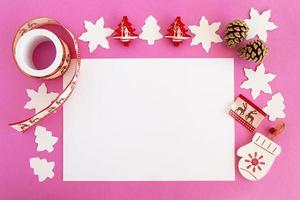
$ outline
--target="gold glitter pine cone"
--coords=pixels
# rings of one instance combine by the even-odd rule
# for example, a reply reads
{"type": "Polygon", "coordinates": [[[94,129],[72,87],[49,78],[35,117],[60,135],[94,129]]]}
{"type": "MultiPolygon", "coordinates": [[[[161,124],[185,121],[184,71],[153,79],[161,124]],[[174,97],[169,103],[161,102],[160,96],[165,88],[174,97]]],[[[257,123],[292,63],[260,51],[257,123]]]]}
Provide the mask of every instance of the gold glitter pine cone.
{"type": "Polygon", "coordinates": [[[231,48],[235,47],[238,44],[242,41],[246,39],[249,29],[249,28],[246,23],[243,20],[237,19],[231,22],[232,23],[227,24],[225,32],[224,39],[226,42],[228,47],[231,48]]]}
{"type": "Polygon", "coordinates": [[[257,63],[258,62],[262,62],[265,58],[267,55],[269,49],[263,41],[259,39],[256,39],[247,44],[245,47],[239,49],[238,52],[239,56],[244,58],[249,61],[253,61],[257,63]]]}

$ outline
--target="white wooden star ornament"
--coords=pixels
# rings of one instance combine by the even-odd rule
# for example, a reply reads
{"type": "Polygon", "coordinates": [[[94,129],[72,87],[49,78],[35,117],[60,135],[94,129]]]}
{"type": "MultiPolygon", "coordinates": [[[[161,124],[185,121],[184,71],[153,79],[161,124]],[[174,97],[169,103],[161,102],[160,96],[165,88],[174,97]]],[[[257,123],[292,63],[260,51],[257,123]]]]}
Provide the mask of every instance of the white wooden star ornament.
{"type": "Polygon", "coordinates": [[[199,25],[200,26],[194,25],[189,26],[190,31],[194,34],[195,34],[194,38],[192,39],[191,46],[197,45],[201,43],[203,48],[208,53],[212,42],[217,43],[222,42],[222,40],[220,36],[215,32],[217,32],[219,28],[221,23],[218,22],[212,23],[210,26],[207,19],[203,16],[202,17],[200,20],[199,25]]]}
{"type": "Polygon", "coordinates": [[[257,67],[256,71],[255,71],[251,69],[244,68],[244,70],[245,74],[248,79],[242,83],[241,88],[247,89],[251,89],[251,94],[253,98],[254,99],[255,99],[259,96],[261,91],[265,93],[271,94],[272,92],[271,87],[269,84],[269,82],[273,80],[276,76],[276,75],[269,73],[265,73],[265,68],[263,63],[257,67]]]}
{"type": "Polygon", "coordinates": [[[52,152],[54,150],[53,146],[58,140],[58,138],[53,136],[52,137],[52,132],[47,130],[46,128],[41,126],[37,126],[35,130],[35,134],[36,138],[35,141],[37,144],[37,151],[45,151],[52,152]]]}
{"type": "Polygon", "coordinates": [[[96,24],[91,23],[93,22],[88,21],[84,21],[85,27],[85,28],[87,31],[80,36],[79,39],[86,42],[89,42],[89,51],[92,52],[96,49],[99,44],[102,48],[108,49],[110,48],[108,40],[106,38],[111,35],[114,31],[113,29],[109,28],[104,28],[104,18],[102,17],[96,21],[96,24]]]}
{"type": "Polygon", "coordinates": [[[54,177],[54,174],[53,169],[55,165],[55,162],[49,162],[45,159],[41,159],[37,157],[33,157],[35,158],[30,158],[29,162],[30,164],[30,166],[33,170],[35,175],[39,176],[38,177],[39,182],[43,182],[44,181],[48,178],[50,178],[50,179],[54,177]]]}
{"type": "Polygon", "coordinates": [[[284,99],[281,93],[276,93],[278,94],[273,95],[271,99],[267,102],[267,106],[262,110],[265,112],[269,115],[269,120],[271,121],[275,121],[277,117],[278,118],[285,118],[285,113],[284,111],[285,107],[284,103],[284,99]]]}
{"type": "Polygon", "coordinates": [[[264,11],[262,14],[258,14],[260,13],[256,10],[257,9],[251,8],[250,15],[250,19],[246,19],[245,21],[249,28],[249,30],[248,35],[246,39],[250,39],[255,37],[256,35],[262,40],[265,42],[267,41],[267,31],[271,31],[277,28],[277,27],[274,23],[269,21],[269,20],[271,16],[271,10],[264,11]]]}
{"type": "Polygon", "coordinates": [[[58,93],[51,92],[49,93],[47,92],[47,88],[44,82],[38,89],[37,91],[36,91],[32,89],[27,89],[26,91],[31,100],[26,103],[24,107],[26,109],[35,109],[35,113],[37,113],[45,108],[49,105],[50,105],[53,100],[58,96],[58,93]]]}

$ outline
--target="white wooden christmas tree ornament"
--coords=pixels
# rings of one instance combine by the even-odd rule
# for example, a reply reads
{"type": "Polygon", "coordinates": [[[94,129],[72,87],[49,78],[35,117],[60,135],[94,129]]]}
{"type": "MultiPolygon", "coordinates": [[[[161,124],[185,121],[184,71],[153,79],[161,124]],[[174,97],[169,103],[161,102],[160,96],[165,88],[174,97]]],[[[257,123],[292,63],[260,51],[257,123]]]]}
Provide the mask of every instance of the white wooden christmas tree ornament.
{"type": "Polygon", "coordinates": [[[106,38],[111,35],[114,31],[113,29],[109,28],[104,28],[104,18],[102,17],[97,20],[96,24],[91,23],[93,22],[88,21],[84,21],[85,27],[85,28],[87,31],[80,36],[79,39],[86,42],[89,42],[89,51],[92,52],[96,49],[99,44],[102,48],[109,49],[109,43],[107,39],[106,38]]]}
{"type": "Polygon", "coordinates": [[[208,53],[212,42],[217,43],[222,42],[222,40],[220,36],[215,32],[217,32],[219,28],[221,23],[217,22],[210,25],[209,24],[207,19],[203,16],[202,17],[199,23],[199,26],[195,25],[188,26],[191,32],[196,35],[192,38],[191,46],[197,45],[201,43],[203,48],[208,53]]]}
{"type": "Polygon", "coordinates": [[[54,92],[47,93],[47,88],[44,82],[42,84],[38,89],[38,91],[36,91],[32,89],[27,89],[26,91],[31,100],[26,103],[24,107],[26,109],[35,109],[35,113],[37,113],[47,107],[58,95],[58,93],[54,93],[54,92]]]}
{"type": "Polygon", "coordinates": [[[248,35],[246,39],[250,39],[255,37],[256,35],[262,40],[265,42],[267,41],[267,31],[271,31],[277,28],[277,27],[273,22],[269,22],[269,20],[271,16],[271,10],[264,11],[262,14],[258,14],[260,13],[256,10],[257,9],[251,8],[250,15],[250,19],[246,19],[245,21],[249,28],[249,30],[248,35]]]}
{"type": "Polygon", "coordinates": [[[30,158],[29,163],[30,161],[30,166],[33,170],[35,175],[39,176],[38,177],[39,182],[43,182],[44,181],[48,178],[53,178],[54,176],[53,167],[54,169],[55,164],[52,160],[52,162],[49,162],[45,159],[41,159],[37,157],[33,157],[35,158],[30,158]]]}
{"type": "Polygon", "coordinates": [[[145,40],[148,42],[148,45],[153,45],[155,41],[160,39],[164,36],[159,32],[160,28],[157,23],[157,21],[153,16],[149,16],[145,21],[145,25],[142,28],[143,31],[142,32],[139,36],[140,39],[145,40]]]}
{"type": "Polygon", "coordinates": [[[267,102],[267,106],[262,110],[265,112],[269,115],[269,120],[271,121],[275,121],[277,117],[278,118],[285,118],[285,113],[284,111],[285,107],[284,103],[284,99],[281,93],[276,93],[278,94],[273,95],[271,99],[267,102]]]}
{"type": "Polygon", "coordinates": [[[260,133],[256,133],[253,137],[251,142],[245,145],[238,149],[237,154],[240,158],[238,165],[239,173],[245,178],[251,181],[255,181],[259,180],[265,176],[268,172],[272,165],[275,159],[281,152],[281,147],[270,139],[266,137],[260,133]]]}
{"type": "Polygon", "coordinates": [[[52,137],[52,132],[47,130],[46,128],[41,126],[37,126],[35,130],[35,134],[36,138],[35,141],[37,144],[37,151],[45,151],[52,152],[54,150],[53,146],[58,140],[58,138],[53,136],[52,137]]]}
{"type": "Polygon", "coordinates": [[[265,73],[265,68],[263,63],[257,67],[256,71],[255,71],[251,69],[244,68],[244,70],[245,74],[248,79],[249,80],[244,81],[240,87],[246,89],[251,89],[251,94],[253,98],[254,99],[255,99],[259,96],[261,91],[262,91],[265,93],[271,94],[272,92],[271,87],[269,84],[269,82],[273,80],[276,76],[276,75],[269,73],[265,73]]]}

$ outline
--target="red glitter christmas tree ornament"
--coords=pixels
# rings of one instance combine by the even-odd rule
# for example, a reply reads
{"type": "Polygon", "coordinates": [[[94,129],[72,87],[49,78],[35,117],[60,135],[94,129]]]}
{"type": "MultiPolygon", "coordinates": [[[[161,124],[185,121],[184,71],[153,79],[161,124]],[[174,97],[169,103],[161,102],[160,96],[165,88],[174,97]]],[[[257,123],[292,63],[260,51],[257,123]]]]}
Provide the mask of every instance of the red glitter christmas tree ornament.
{"type": "Polygon", "coordinates": [[[131,23],[129,21],[127,16],[123,16],[122,20],[118,25],[118,26],[115,30],[112,37],[115,39],[120,40],[124,45],[125,46],[129,46],[129,44],[131,41],[132,40],[138,38],[138,34],[134,33],[135,29],[133,28],[131,23]]]}
{"type": "Polygon", "coordinates": [[[188,29],[185,28],[185,24],[181,21],[181,17],[179,16],[177,16],[175,20],[171,25],[168,30],[168,32],[165,36],[166,38],[170,38],[173,43],[176,47],[185,40],[189,39],[191,37],[188,33],[188,29]]]}

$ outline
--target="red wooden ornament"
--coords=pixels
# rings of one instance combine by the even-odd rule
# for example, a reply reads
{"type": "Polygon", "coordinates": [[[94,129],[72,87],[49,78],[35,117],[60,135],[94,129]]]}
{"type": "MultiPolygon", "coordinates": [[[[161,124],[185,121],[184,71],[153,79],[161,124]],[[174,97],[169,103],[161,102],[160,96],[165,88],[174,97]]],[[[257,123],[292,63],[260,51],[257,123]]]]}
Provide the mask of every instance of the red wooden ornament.
{"type": "Polygon", "coordinates": [[[170,38],[173,43],[176,47],[185,40],[189,39],[191,37],[188,33],[188,29],[185,28],[185,24],[181,21],[181,17],[179,16],[177,16],[175,20],[170,26],[168,30],[168,32],[165,36],[166,38],[170,38]]]}
{"type": "Polygon", "coordinates": [[[115,39],[120,40],[124,45],[125,46],[129,46],[129,44],[131,41],[132,40],[138,38],[138,34],[134,33],[135,29],[133,28],[131,23],[129,21],[127,16],[123,16],[122,20],[118,25],[118,26],[115,30],[112,37],[115,39]]]}

